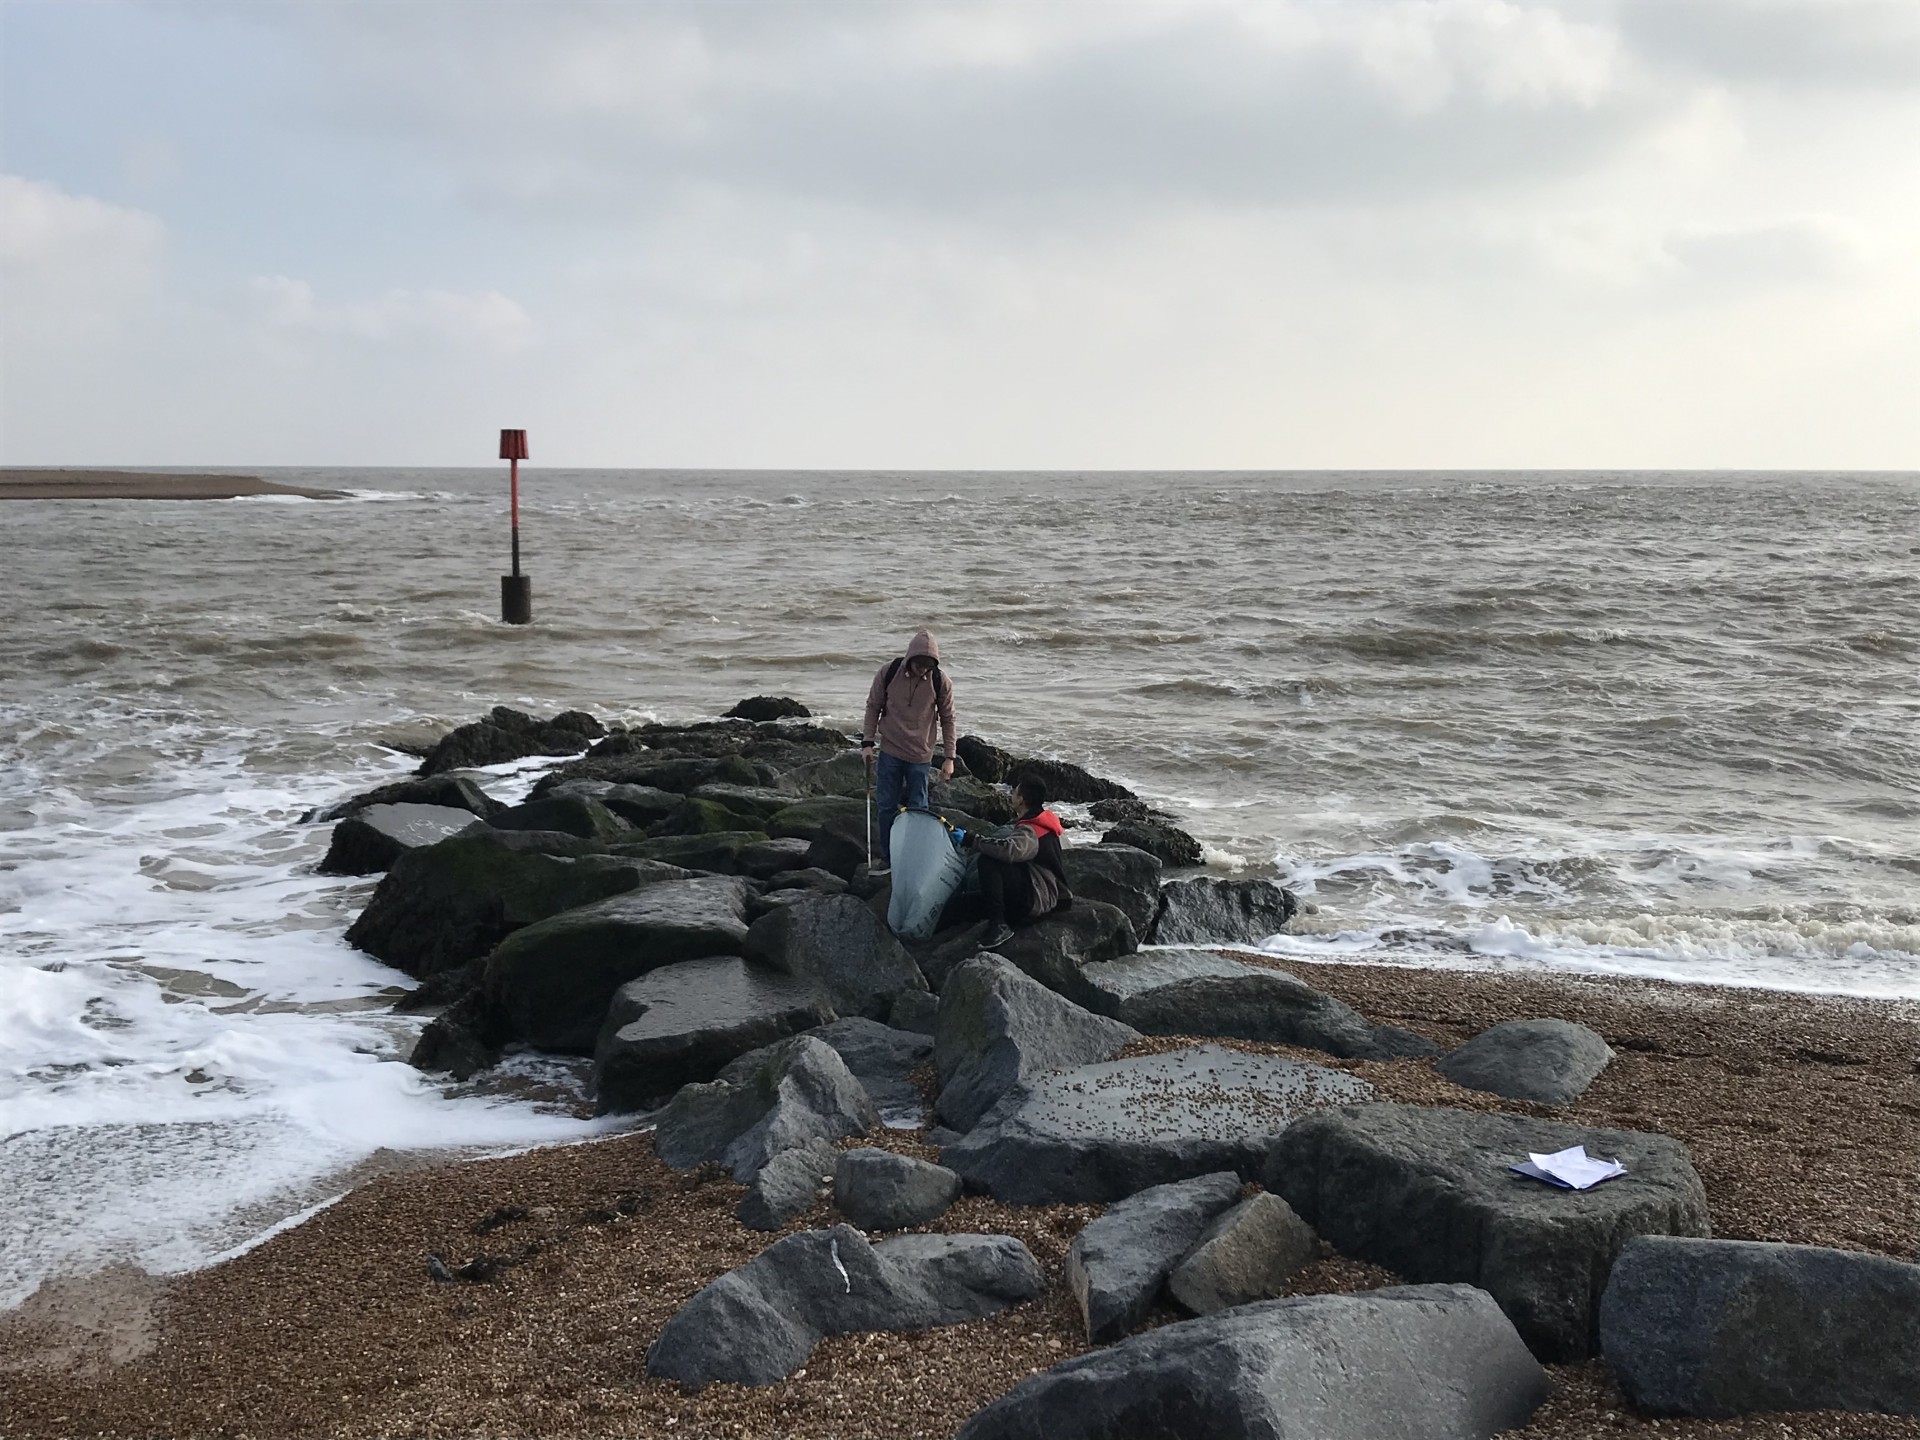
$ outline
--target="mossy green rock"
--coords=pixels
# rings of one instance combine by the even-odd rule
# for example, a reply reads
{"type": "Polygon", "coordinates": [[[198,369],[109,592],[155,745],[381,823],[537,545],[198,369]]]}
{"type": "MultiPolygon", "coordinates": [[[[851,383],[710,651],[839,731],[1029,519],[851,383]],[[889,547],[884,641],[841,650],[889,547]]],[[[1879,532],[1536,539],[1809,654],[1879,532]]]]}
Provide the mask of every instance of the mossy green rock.
{"type": "Polygon", "coordinates": [[[795,795],[784,791],[756,785],[711,784],[698,787],[689,795],[694,800],[711,802],[758,825],[797,802],[795,795]]]}
{"type": "Polygon", "coordinates": [[[346,935],[350,944],[420,979],[480,958],[512,932],[566,910],[686,874],[682,869],[644,859],[547,853],[552,846],[572,848],[589,842],[545,832],[492,832],[479,829],[400,855],[346,935]]]}
{"type": "Polygon", "coordinates": [[[732,830],[700,835],[663,836],[622,843],[614,849],[618,854],[650,859],[692,870],[721,874],[737,873],[741,853],[747,846],[769,839],[767,832],[755,830],[732,830]]]}
{"type": "Polygon", "coordinates": [[[865,800],[846,796],[817,796],[792,803],[769,818],[766,827],[772,836],[814,839],[825,833],[863,833],[866,822],[865,800]]]}
{"type": "Polygon", "coordinates": [[[742,817],[716,801],[686,796],[672,810],[648,829],[648,837],[672,837],[720,834],[737,830],[742,824],[742,817]]]}

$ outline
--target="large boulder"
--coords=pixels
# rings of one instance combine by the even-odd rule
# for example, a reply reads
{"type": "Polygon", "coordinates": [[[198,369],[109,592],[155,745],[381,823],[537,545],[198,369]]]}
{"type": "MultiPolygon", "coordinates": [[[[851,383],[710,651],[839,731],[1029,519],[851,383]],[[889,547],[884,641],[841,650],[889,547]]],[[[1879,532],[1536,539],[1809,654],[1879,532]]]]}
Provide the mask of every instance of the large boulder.
{"type": "Polygon", "coordinates": [[[704,877],[661,883],[550,917],[511,934],[489,956],[483,983],[488,1003],[505,1033],[541,1049],[590,1055],[616,991],[624,984],[664,965],[709,956],[739,954],[745,941],[745,882],[733,877],[704,877]]]}
{"type": "Polygon", "coordinates": [[[1090,1009],[1117,1018],[1146,1034],[1220,1036],[1314,1048],[1345,1058],[1384,1059],[1437,1052],[1434,1043],[1398,1027],[1376,1026],[1341,1001],[1311,988],[1290,974],[1263,965],[1193,949],[1151,950],[1081,968],[1081,990],[1090,1009]]]}
{"type": "Polygon", "coordinates": [[[737,1219],[747,1228],[764,1231],[778,1230],[813,1206],[831,1186],[839,1151],[828,1141],[817,1137],[774,1155],[755,1175],[737,1209],[737,1219]]]}
{"type": "Polygon", "coordinates": [[[1224,944],[1255,944],[1283,930],[1299,908],[1295,895],[1272,880],[1199,877],[1168,882],[1160,891],[1158,912],[1151,929],[1153,943],[1167,945],[1224,944]]]}
{"type": "Polygon", "coordinates": [[[941,1087],[935,1107],[942,1121],[958,1130],[968,1130],[1012,1087],[1043,1072],[1106,1060],[1139,1035],[1132,1027],[1092,1013],[1049,990],[997,955],[983,954],[962,963],[950,975],[940,995],[931,1052],[941,1087]]]}
{"type": "Polygon", "coordinates": [[[646,1354],[647,1375],[696,1389],[714,1381],[764,1386],[784,1378],[805,1363],[817,1343],[825,1336],[870,1331],[915,1331],[977,1319],[1041,1295],[1045,1277],[1025,1246],[1012,1237],[995,1235],[906,1235],[874,1244],[850,1225],[826,1230],[800,1232],[776,1242],[754,1260],[708,1284],[671,1317],[646,1354]]]}
{"type": "Polygon", "coordinates": [[[1023,776],[1032,776],[1044,782],[1049,800],[1068,803],[1082,803],[1113,799],[1137,799],[1132,791],[1117,783],[1094,775],[1079,765],[1056,759],[1031,757],[1016,762],[1002,778],[1008,783],[1016,782],[1023,776]]]}
{"type": "Polygon", "coordinates": [[[393,865],[345,936],[348,943],[420,979],[482,958],[511,933],[562,912],[654,884],[688,877],[685,870],[651,861],[620,857],[555,855],[522,843],[540,838],[481,828],[402,855],[393,865]]]}
{"type": "Polygon", "coordinates": [[[545,721],[504,706],[497,706],[482,720],[458,727],[440,740],[425,757],[418,773],[426,777],[450,770],[480,767],[540,755],[568,756],[586,750],[591,742],[607,735],[604,726],[592,716],[580,711],[565,711],[545,721]]]}
{"type": "Polygon", "coordinates": [[[1266,1301],[1163,1327],[1056,1365],[979,1410],[958,1432],[957,1440],[1308,1440],[1479,1440],[1522,1425],[1549,1393],[1550,1382],[1489,1296],[1468,1286],[1420,1286],[1266,1301]]]}
{"type": "Polygon", "coordinates": [[[965,735],[958,737],[955,749],[959,760],[971,775],[984,782],[991,784],[1010,783],[1014,778],[1013,769],[1019,762],[1015,755],[976,736],[965,735]]]}
{"type": "Polygon", "coordinates": [[[1162,867],[1159,858],[1131,846],[1115,845],[1068,846],[1061,852],[1069,886],[1077,901],[1098,901],[1115,907],[1125,914],[1137,938],[1149,935],[1159,910],[1162,867]]]}
{"type": "Polygon", "coordinates": [[[949,782],[937,783],[930,787],[928,806],[937,813],[963,812],[977,820],[994,825],[1011,824],[1017,817],[1018,811],[1011,794],[1008,790],[967,775],[961,775],[949,782]]]}
{"type": "Polygon", "coordinates": [[[336,823],[327,853],[318,866],[319,873],[333,875],[364,875],[386,871],[404,854],[436,844],[482,822],[465,808],[405,803],[374,805],[348,816],[336,823]]]}
{"type": "Polygon", "coordinates": [[[1394,1104],[1324,1110],[1289,1127],[1272,1146],[1263,1181],[1341,1252],[1384,1266],[1413,1281],[1463,1281],[1492,1293],[1534,1352],[1549,1361],[1576,1361],[1594,1354],[1599,1303],[1613,1260],[1627,1240],[1638,1234],[1710,1234],[1704,1190],[1684,1147],[1668,1137],[1649,1133],[1594,1129],[1545,1120],[1394,1104]],[[1510,1172],[1509,1165],[1576,1145],[1626,1165],[1626,1175],[1584,1191],[1568,1191],[1510,1172]]]}
{"type": "Polygon", "coordinates": [[[755,764],[736,753],[709,755],[653,753],[630,734],[621,734],[595,747],[590,755],[555,769],[535,784],[532,792],[535,798],[574,781],[591,780],[670,791],[682,795],[703,784],[720,783],[758,785],[764,778],[755,764]]]}
{"type": "Polygon", "coordinates": [[[833,1048],[871,1097],[884,1123],[905,1128],[918,1128],[926,1119],[924,1098],[910,1076],[928,1058],[934,1046],[931,1037],[861,1017],[847,1017],[808,1032],[833,1048]]]}
{"type": "Polygon", "coordinates": [[[723,1068],[713,1083],[685,1085],[656,1119],[654,1149],[671,1168],[686,1169],[709,1162],[723,1163],[741,1182],[751,1181],[773,1156],[815,1139],[833,1140],[865,1133],[880,1121],[870,1097],[833,1049],[812,1036],[801,1035],[744,1055],[723,1068]]]}
{"type": "Polygon", "coordinates": [[[850,895],[810,898],[785,905],[757,919],[745,939],[745,954],[768,965],[816,982],[829,994],[838,1013],[881,1019],[888,1014],[894,998],[904,991],[927,989],[925,980],[910,954],[867,904],[850,895]]]}
{"type": "Polygon", "coordinates": [[[733,859],[738,872],[753,878],[765,880],[781,873],[805,869],[811,842],[804,839],[790,837],[757,841],[742,848],[733,859]]]}
{"type": "Polygon", "coordinates": [[[612,847],[616,853],[649,859],[711,874],[733,875],[740,872],[739,858],[745,851],[768,838],[764,832],[735,830],[702,834],[663,836],[623,841],[612,847]]]}
{"type": "Polygon", "coordinates": [[[1603,1036],[1583,1025],[1558,1019],[1528,1019],[1501,1023],[1484,1030],[1436,1062],[1441,1075],[1463,1087],[1550,1105],[1565,1105],[1578,1097],[1614,1057],[1603,1036]]]}
{"type": "Polygon", "coordinates": [[[648,827],[647,834],[651,837],[676,837],[729,833],[754,826],[757,821],[744,817],[716,801],[689,796],[681,798],[675,808],[648,827]]]}
{"type": "Polygon", "coordinates": [[[831,795],[862,797],[868,782],[868,770],[860,754],[856,750],[797,765],[783,776],[783,782],[803,794],[831,795]]]}
{"type": "Polygon", "coordinates": [[[688,799],[714,804],[750,823],[749,828],[764,827],[764,822],[795,803],[796,796],[785,791],[763,786],[748,786],[733,784],[715,783],[697,787],[689,794],[688,799]]]}
{"type": "Polygon", "coordinates": [[[1838,1410],[1920,1416],[1920,1266],[1878,1256],[1803,1245],[1642,1236],[1627,1242],[1614,1264],[1599,1310],[1601,1347],[1624,1392],[1635,1406],[1655,1414],[1721,1418],[1752,1413],[1838,1410]]]}
{"type": "Polygon", "coordinates": [[[903,1229],[928,1223],[943,1214],[961,1194],[961,1178],[947,1168],[875,1148],[863,1148],[840,1152],[833,1173],[833,1202],[850,1223],[866,1231],[903,1229]]]}
{"type": "Polygon", "coordinates": [[[1106,1213],[1083,1228],[1070,1246],[1065,1267],[1065,1278],[1081,1312],[1089,1341],[1107,1344],[1138,1328],[1171,1272],[1204,1232],[1209,1222],[1235,1204],[1242,1186],[1240,1175],[1230,1170],[1150,1187],[1112,1205],[1106,1213]]]}
{"type": "Polygon", "coordinates": [[[339,820],[377,805],[415,804],[463,809],[483,819],[505,808],[504,804],[487,795],[472,778],[464,775],[443,774],[430,777],[408,779],[381,786],[332,805],[309,812],[302,817],[303,823],[339,820]]]}
{"type": "Polygon", "coordinates": [[[664,1102],[681,1084],[708,1081],[739,1055],[833,1020],[834,1011],[823,993],[809,982],[729,956],[688,960],[656,969],[619,987],[613,997],[594,1050],[593,1086],[600,1113],[642,1110],[664,1102]]]}
{"type": "Polygon", "coordinates": [[[776,838],[791,837],[811,840],[830,831],[864,835],[867,811],[864,800],[853,797],[823,795],[794,800],[768,817],[764,828],[776,838]]]}
{"type": "Polygon", "coordinates": [[[1179,868],[1198,866],[1203,862],[1203,853],[1198,842],[1185,831],[1164,822],[1146,821],[1126,821],[1113,826],[1100,838],[1103,844],[1128,846],[1142,850],[1159,858],[1166,867],[1179,868]]]}
{"type": "Polygon", "coordinates": [[[1319,1107],[1372,1100],[1374,1087],[1342,1071],[1202,1044],[1163,1054],[1122,1059],[1042,1074],[1010,1090],[974,1129],[943,1151],[942,1162],[960,1173],[970,1188],[986,1190],[1005,1203],[1025,1205],[1114,1201],[1156,1184],[1229,1169],[1252,1179],[1277,1135],[1319,1107]]]}
{"type": "Polygon", "coordinates": [[[1168,1278],[1168,1292],[1194,1314],[1209,1314],[1235,1306],[1281,1297],[1290,1278],[1318,1256],[1318,1236],[1280,1197],[1263,1190],[1214,1218],[1168,1278]]]}
{"type": "Polygon", "coordinates": [[[1115,907],[1093,900],[1077,900],[1069,907],[1015,931],[1014,936],[997,947],[997,952],[1039,982],[1085,1005],[1086,990],[1080,974],[1084,966],[1135,952],[1138,947],[1137,937],[1125,914],[1115,907]]]}
{"type": "Polygon", "coordinates": [[[613,813],[637,828],[644,830],[671,814],[685,798],[673,792],[637,784],[621,784],[609,781],[577,779],[561,782],[542,792],[539,798],[557,798],[570,795],[596,800],[613,813]]]}
{"type": "Polygon", "coordinates": [[[500,830],[555,831],[595,840],[610,840],[631,837],[632,825],[596,798],[575,794],[556,794],[523,803],[498,812],[487,822],[500,830]]]}
{"type": "Polygon", "coordinates": [[[725,713],[723,718],[765,722],[794,718],[809,718],[812,713],[804,704],[793,698],[762,695],[741,700],[725,713]]]}

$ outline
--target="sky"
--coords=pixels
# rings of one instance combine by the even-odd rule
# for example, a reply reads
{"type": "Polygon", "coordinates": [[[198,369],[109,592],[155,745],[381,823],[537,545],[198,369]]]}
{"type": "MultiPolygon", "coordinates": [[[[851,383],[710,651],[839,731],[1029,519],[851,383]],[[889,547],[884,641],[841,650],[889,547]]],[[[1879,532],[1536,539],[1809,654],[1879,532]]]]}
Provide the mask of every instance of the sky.
{"type": "Polygon", "coordinates": [[[0,463],[12,465],[490,465],[502,426],[527,428],[536,465],[865,469],[1920,468],[1920,2],[1898,0],[537,0],[0,0],[0,463]]]}

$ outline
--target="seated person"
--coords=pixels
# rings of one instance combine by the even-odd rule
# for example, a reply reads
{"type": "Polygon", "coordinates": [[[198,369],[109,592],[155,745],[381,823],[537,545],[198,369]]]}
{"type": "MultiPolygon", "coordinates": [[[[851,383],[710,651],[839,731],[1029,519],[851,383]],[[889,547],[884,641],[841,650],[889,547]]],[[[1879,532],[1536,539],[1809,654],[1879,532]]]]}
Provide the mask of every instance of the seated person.
{"type": "Polygon", "coordinates": [[[981,948],[992,949],[1013,937],[1013,924],[1026,925],[1071,904],[1072,897],[1064,870],[1061,851],[1062,824],[1045,806],[1045,783],[1033,776],[1022,776],[1013,788],[1017,817],[1006,837],[991,838],[970,832],[964,845],[976,855],[981,892],[987,908],[988,931],[981,948]]]}

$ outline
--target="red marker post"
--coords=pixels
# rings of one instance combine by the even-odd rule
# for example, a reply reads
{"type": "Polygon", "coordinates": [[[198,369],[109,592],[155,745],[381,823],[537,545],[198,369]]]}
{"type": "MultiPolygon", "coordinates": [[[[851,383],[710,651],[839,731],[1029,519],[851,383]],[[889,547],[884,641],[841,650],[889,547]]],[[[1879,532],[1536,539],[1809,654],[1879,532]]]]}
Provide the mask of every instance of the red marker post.
{"type": "Polygon", "coordinates": [[[527,431],[503,428],[500,440],[500,458],[511,461],[511,539],[512,573],[501,577],[501,606],[503,622],[511,624],[527,624],[531,622],[531,578],[521,575],[518,476],[518,462],[528,457],[527,431]]]}

